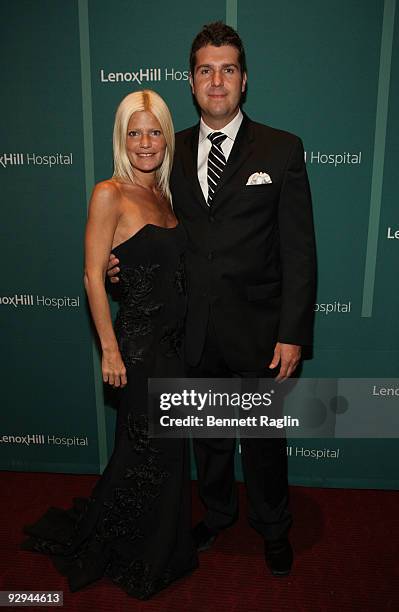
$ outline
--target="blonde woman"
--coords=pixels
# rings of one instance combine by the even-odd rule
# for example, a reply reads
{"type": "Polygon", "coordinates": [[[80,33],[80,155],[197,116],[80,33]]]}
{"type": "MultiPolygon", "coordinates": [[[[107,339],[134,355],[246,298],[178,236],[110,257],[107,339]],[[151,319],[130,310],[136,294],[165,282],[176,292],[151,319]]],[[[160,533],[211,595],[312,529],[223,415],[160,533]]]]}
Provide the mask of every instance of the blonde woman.
{"type": "Polygon", "coordinates": [[[185,246],[185,235],[173,212],[169,188],[169,178],[174,154],[174,132],[171,116],[163,99],[153,91],[146,90],[129,94],[123,99],[116,113],[113,138],[114,172],[113,177],[96,185],[91,199],[86,232],[85,285],[92,315],[101,346],[103,381],[118,389],[120,397],[115,438],[116,444],[107,467],[88,500],[81,500],[69,511],[51,509],[35,524],[24,529],[30,537],[23,543],[23,548],[49,554],[60,571],[68,576],[70,588],[75,591],[106,575],[135,598],[147,599],[174,580],[192,571],[198,565],[190,531],[190,473],[187,441],[180,439],[150,439],[147,434],[147,378],[183,376],[181,345],[186,301],[185,296],[183,258],[185,246]],[[121,267],[120,308],[113,328],[104,282],[110,251],[117,255],[121,267]]]}

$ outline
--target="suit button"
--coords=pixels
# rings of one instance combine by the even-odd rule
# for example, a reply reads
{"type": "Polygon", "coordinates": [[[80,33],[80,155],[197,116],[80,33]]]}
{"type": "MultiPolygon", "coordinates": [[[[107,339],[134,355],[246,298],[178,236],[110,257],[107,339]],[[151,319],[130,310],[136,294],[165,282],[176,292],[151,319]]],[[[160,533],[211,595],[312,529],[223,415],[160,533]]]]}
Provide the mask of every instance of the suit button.
{"type": "Polygon", "coordinates": [[[212,215],[209,216],[209,220],[212,224],[215,220],[215,217],[212,215]]]}
{"type": "Polygon", "coordinates": [[[213,253],[211,250],[208,254],[208,260],[211,261],[213,260],[213,253]]]}

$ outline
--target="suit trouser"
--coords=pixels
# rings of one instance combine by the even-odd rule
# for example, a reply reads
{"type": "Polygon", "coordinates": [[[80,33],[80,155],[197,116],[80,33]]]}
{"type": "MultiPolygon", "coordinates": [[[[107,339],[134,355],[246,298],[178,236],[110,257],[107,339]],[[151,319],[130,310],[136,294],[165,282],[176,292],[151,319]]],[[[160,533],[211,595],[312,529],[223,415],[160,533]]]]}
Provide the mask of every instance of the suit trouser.
{"type": "MultiPolygon", "coordinates": [[[[285,438],[242,438],[241,443],[241,453],[243,473],[248,497],[249,513],[249,524],[267,540],[274,540],[286,535],[292,521],[288,506],[287,452],[285,438]]],[[[218,531],[233,524],[238,516],[238,494],[234,470],[234,460],[236,443],[236,439],[196,438],[194,442],[194,451],[197,465],[199,493],[206,510],[204,522],[210,529],[218,531]]],[[[232,371],[225,362],[217,340],[216,332],[210,316],[202,355],[198,366],[188,366],[188,376],[194,378],[227,378],[231,377],[252,378],[274,377],[277,373],[266,368],[255,372],[240,372],[232,371]]]]}

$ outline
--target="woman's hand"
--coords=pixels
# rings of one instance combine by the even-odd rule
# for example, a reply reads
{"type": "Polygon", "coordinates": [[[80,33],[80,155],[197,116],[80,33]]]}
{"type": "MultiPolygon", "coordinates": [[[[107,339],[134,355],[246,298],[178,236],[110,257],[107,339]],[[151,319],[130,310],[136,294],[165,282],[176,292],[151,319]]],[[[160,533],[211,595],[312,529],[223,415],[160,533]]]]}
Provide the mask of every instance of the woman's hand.
{"type": "Polygon", "coordinates": [[[116,388],[125,387],[127,383],[126,369],[119,351],[116,347],[116,349],[104,349],[102,357],[102,369],[103,381],[116,388]]]}

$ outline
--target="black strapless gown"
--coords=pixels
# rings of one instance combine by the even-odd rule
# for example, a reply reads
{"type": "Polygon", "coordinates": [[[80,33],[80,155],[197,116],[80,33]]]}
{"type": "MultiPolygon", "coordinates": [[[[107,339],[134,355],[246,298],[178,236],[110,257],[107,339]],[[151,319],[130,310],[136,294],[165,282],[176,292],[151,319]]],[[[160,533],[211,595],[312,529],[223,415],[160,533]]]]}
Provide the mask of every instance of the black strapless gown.
{"type": "Polygon", "coordinates": [[[59,571],[68,577],[70,589],[75,591],[106,575],[130,595],[142,599],[147,599],[176,579],[197,568],[197,556],[191,536],[190,472],[188,441],[183,439],[152,439],[147,436],[147,377],[184,377],[181,348],[186,303],[183,260],[186,236],[181,226],[168,229],[148,224],[132,237],[113,250],[120,260],[121,280],[120,308],[115,323],[115,331],[127,371],[128,385],[121,390],[117,419],[114,451],[107,466],[88,499],[73,499],[74,505],[68,511],[51,507],[39,521],[23,529],[29,538],[23,542],[22,549],[48,554],[59,571]]]}

